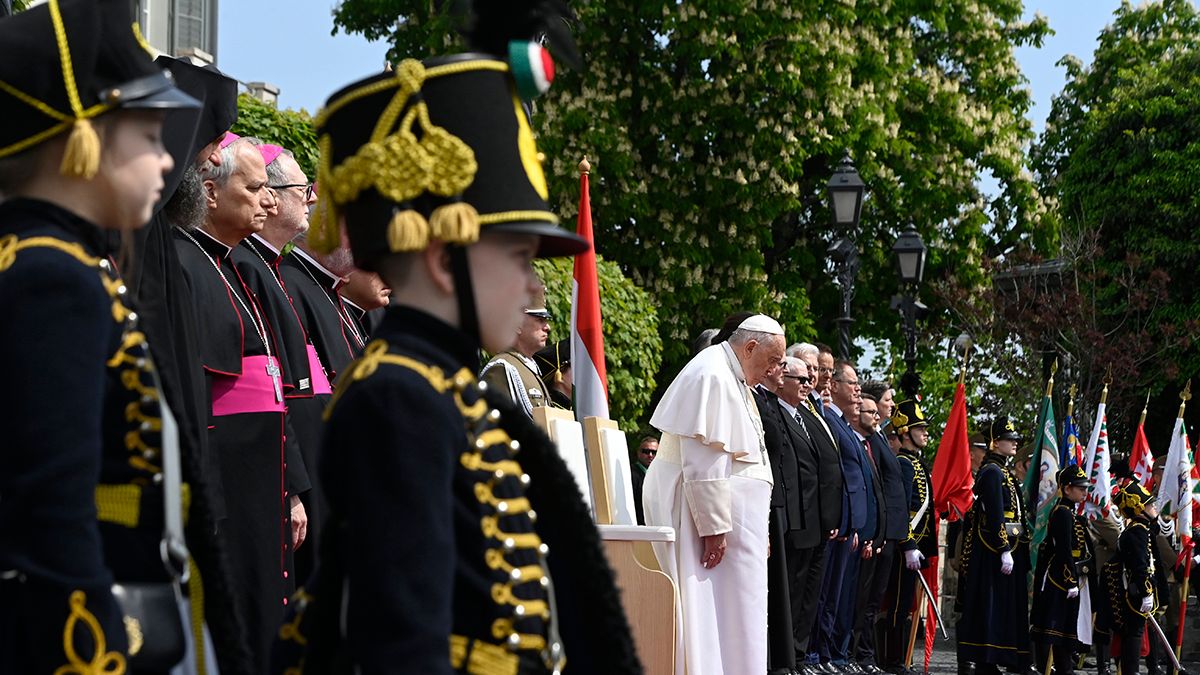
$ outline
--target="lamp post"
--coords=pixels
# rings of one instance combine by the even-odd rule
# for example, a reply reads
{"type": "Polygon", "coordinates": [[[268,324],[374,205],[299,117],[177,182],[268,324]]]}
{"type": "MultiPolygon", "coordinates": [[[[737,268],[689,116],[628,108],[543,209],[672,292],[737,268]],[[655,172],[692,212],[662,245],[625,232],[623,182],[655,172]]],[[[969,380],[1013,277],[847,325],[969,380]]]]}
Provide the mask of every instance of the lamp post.
{"type": "Polygon", "coordinates": [[[853,297],[853,285],[860,265],[854,236],[860,220],[865,187],[850,156],[848,151],[827,184],[834,226],[842,233],[840,238],[828,247],[827,253],[836,266],[836,277],[842,292],[842,311],[837,320],[839,331],[839,350],[841,358],[849,360],[851,343],[850,328],[853,321],[851,314],[851,305],[853,297]]]}
{"type": "Polygon", "coordinates": [[[916,230],[915,226],[910,224],[897,240],[892,249],[895,256],[896,271],[901,287],[901,293],[892,299],[892,309],[901,311],[905,340],[904,358],[906,365],[906,371],[901,379],[901,389],[908,398],[915,397],[920,385],[920,380],[916,370],[916,322],[928,315],[928,308],[917,299],[917,287],[922,282],[927,253],[927,249],[916,230]]]}

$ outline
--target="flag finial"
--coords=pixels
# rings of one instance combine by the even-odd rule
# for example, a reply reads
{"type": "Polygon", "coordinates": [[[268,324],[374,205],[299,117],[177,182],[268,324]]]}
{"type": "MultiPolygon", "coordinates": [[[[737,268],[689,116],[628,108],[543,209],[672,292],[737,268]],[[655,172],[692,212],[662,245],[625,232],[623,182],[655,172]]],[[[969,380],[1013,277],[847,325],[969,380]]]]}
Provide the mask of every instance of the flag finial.
{"type": "Polygon", "coordinates": [[[1112,373],[1112,366],[1110,362],[1107,368],[1105,377],[1103,381],[1104,385],[1101,398],[1101,404],[1104,405],[1107,403],[1107,399],[1109,387],[1113,382],[1112,373]]]}
{"type": "Polygon", "coordinates": [[[969,358],[971,350],[972,343],[968,336],[968,339],[963,341],[962,345],[963,347],[960,375],[958,383],[964,385],[969,362],[969,358]]]}
{"type": "Polygon", "coordinates": [[[1054,382],[1054,378],[1058,368],[1058,360],[1056,357],[1051,366],[1049,378],[1048,377],[1045,393],[1045,397],[1051,397],[1053,394],[1054,382]]]}
{"type": "Polygon", "coordinates": [[[578,167],[581,174],[590,174],[591,165],[587,158],[586,154],[579,164],[578,167]]]}
{"type": "Polygon", "coordinates": [[[1073,414],[1073,410],[1075,402],[1075,398],[1077,393],[1077,386],[1074,384],[1072,384],[1069,389],[1069,395],[1067,415],[1069,417],[1073,414]]]}
{"type": "Polygon", "coordinates": [[[1150,398],[1151,394],[1151,390],[1148,388],[1143,408],[1141,412],[1141,418],[1140,416],[1139,426],[1144,425],[1145,419],[1147,415],[1148,409],[1148,405],[1150,398]]]}
{"type": "Polygon", "coordinates": [[[1191,379],[1189,378],[1186,383],[1184,389],[1180,392],[1179,396],[1181,403],[1178,414],[1179,419],[1183,417],[1187,401],[1192,397],[1190,389],[1191,383],[1191,379]]]}

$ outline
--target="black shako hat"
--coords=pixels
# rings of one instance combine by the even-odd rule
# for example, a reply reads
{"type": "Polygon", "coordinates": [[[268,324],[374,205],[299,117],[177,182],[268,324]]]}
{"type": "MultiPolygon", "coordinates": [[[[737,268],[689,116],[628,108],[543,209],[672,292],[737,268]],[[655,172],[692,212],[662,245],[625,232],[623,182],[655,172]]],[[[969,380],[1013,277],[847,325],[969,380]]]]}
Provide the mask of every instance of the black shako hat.
{"type": "Polygon", "coordinates": [[[89,121],[114,109],[173,109],[198,107],[199,102],[176,88],[171,78],[154,64],[150,50],[131,16],[128,0],[50,0],[44,4],[0,20],[0,109],[5,123],[0,126],[0,158],[14,155],[63,133],[70,133],[61,168],[64,175],[91,179],[99,168],[101,141],[89,121]]]}
{"type": "Polygon", "coordinates": [[[894,428],[896,434],[907,433],[911,428],[928,426],[929,422],[915,399],[907,399],[898,403],[890,419],[890,423],[894,428]]]}
{"type": "Polygon", "coordinates": [[[1070,486],[1081,487],[1088,487],[1090,484],[1088,477],[1081,467],[1077,465],[1068,465],[1060,470],[1057,475],[1057,481],[1059,486],[1064,487],[1070,486]]]}
{"type": "Polygon", "coordinates": [[[548,345],[534,354],[534,358],[539,367],[543,378],[549,380],[553,374],[553,381],[558,382],[562,381],[562,371],[570,367],[571,363],[571,345],[569,339],[563,339],[548,345]]]}
{"type": "Polygon", "coordinates": [[[588,249],[586,241],[557,226],[558,219],[547,205],[548,190],[531,128],[507,62],[482,54],[468,53],[422,61],[404,60],[396,69],[356,82],[334,94],[315,121],[321,158],[317,177],[320,193],[308,241],[319,250],[329,250],[339,245],[338,216],[344,213],[350,243],[357,267],[369,269],[386,254],[423,250],[432,238],[463,246],[476,242],[482,229],[540,235],[539,257],[573,255],[588,249]]]}
{"type": "Polygon", "coordinates": [[[992,420],[988,428],[988,441],[993,442],[997,440],[1013,440],[1018,442],[1023,439],[1016,429],[1012,419],[1006,416],[1000,416],[992,420]]]}

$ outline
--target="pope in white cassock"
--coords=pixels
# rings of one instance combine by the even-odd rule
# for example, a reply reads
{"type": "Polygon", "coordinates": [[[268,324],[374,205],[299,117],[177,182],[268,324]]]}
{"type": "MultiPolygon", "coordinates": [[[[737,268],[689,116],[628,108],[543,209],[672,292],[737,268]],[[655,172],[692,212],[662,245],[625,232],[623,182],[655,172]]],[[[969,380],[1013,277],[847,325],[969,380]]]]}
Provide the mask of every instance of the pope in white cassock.
{"type": "Polygon", "coordinates": [[[759,414],[750,389],[783,360],[785,348],[784,331],[777,321],[763,314],[747,318],[726,342],[710,346],[694,357],[669,386],[650,421],[662,433],[657,457],[645,475],[643,497],[646,525],[673,527],[678,535],[673,557],[663,545],[654,545],[660,567],[674,580],[679,590],[682,614],[676,648],[676,675],[757,675],[767,671],[767,587],[768,517],[772,480],[759,414]]]}

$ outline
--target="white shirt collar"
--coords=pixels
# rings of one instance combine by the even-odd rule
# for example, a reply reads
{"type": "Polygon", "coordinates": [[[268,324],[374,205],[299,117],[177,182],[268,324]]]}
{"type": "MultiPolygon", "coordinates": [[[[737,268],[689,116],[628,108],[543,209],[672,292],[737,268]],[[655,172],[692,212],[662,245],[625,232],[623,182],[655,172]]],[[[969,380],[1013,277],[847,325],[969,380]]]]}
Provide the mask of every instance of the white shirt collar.
{"type": "Polygon", "coordinates": [[[252,233],[251,236],[257,241],[267,247],[270,251],[274,252],[278,256],[281,252],[275,247],[266,239],[258,233],[252,233]]]}
{"type": "Polygon", "coordinates": [[[798,409],[790,404],[781,397],[779,397],[778,401],[780,405],[788,414],[794,418],[798,413],[798,409]]]}

